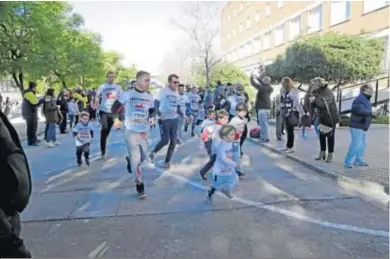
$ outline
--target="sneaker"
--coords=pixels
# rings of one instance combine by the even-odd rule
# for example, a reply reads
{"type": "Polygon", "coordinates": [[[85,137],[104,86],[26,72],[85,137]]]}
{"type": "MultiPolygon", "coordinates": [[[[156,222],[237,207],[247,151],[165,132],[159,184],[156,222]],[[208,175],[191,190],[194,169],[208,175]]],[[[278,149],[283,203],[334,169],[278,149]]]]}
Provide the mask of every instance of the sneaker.
{"type": "Polygon", "coordinates": [[[195,135],[194,131],[193,133],[192,131],[191,136],[194,137],[195,135]]]}
{"type": "Polygon", "coordinates": [[[295,151],[293,149],[287,148],[283,148],[285,149],[281,149],[280,151],[286,154],[292,153],[295,151]]]}
{"type": "Polygon", "coordinates": [[[237,172],[237,176],[238,175],[240,180],[242,180],[245,176],[245,174],[241,172],[237,172]]]}
{"type": "Polygon", "coordinates": [[[82,164],[82,162],[81,161],[77,161],[77,164],[80,168],[82,164]]]}
{"type": "Polygon", "coordinates": [[[108,159],[107,158],[107,155],[104,153],[101,154],[101,159],[104,160],[108,159]]]}
{"type": "Polygon", "coordinates": [[[125,158],[127,165],[127,169],[128,173],[132,174],[131,167],[131,165],[130,160],[128,156],[125,157],[125,158]]]}
{"type": "Polygon", "coordinates": [[[350,164],[344,164],[344,167],[350,169],[354,167],[350,164]]]}
{"type": "Polygon", "coordinates": [[[213,195],[215,191],[215,190],[214,188],[210,188],[208,191],[207,196],[208,201],[212,204],[213,202],[213,195]]]}
{"type": "Polygon", "coordinates": [[[234,198],[233,197],[232,193],[231,192],[231,191],[224,189],[222,189],[221,192],[222,193],[230,199],[234,198]]]}
{"type": "Polygon", "coordinates": [[[33,144],[29,144],[28,146],[32,147],[36,147],[40,145],[37,143],[31,143],[33,144]]]}
{"type": "Polygon", "coordinates": [[[147,198],[146,197],[144,185],[143,183],[139,183],[137,184],[136,185],[137,195],[139,199],[147,198]]]}
{"type": "Polygon", "coordinates": [[[61,143],[57,141],[55,141],[54,144],[56,145],[60,145],[61,143]]]}
{"type": "Polygon", "coordinates": [[[85,162],[87,166],[90,166],[90,162],[89,159],[86,159],[85,162]]]}
{"type": "Polygon", "coordinates": [[[164,164],[164,168],[169,169],[171,165],[170,162],[165,162],[164,164]]]}
{"type": "Polygon", "coordinates": [[[176,144],[181,145],[183,143],[178,139],[177,138],[176,144]]]}
{"type": "Polygon", "coordinates": [[[55,146],[54,142],[47,142],[47,146],[50,148],[55,147],[55,146]]]}
{"type": "Polygon", "coordinates": [[[203,173],[199,172],[201,179],[205,181],[207,180],[207,175],[205,174],[201,174],[203,173]]]}
{"type": "Polygon", "coordinates": [[[355,166],[366,167],[368,166],[368,163],[363,161],[361,162],[355,162],[354,164],[355,166]]]}

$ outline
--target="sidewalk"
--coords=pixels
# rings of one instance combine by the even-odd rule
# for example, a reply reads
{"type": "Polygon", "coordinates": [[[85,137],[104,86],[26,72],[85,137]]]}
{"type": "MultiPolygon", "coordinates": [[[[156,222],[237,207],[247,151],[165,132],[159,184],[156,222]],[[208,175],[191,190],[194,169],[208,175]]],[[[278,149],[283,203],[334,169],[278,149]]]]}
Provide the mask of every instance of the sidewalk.
{"type": "MultiPolygon", "coordinates": [[[[389,191],[389,127],[371,127],[367,134],[367,149],[365,155],[366,160],[370,165],[367,167],[356,167],[349,169],[344,168],[344,159],[349,147],[350,137],[349,128],[340,128],[336,129],[336,139],[334,161],[330,164],[320,161],[315,161],[315,157],[317,157],[319,152],[319,141],[313,127],[307,130],[308,138],[304,139],[301,134],[301,129],[295,130],[295,142],[294,153],[287,155],[291,158],[305,164],[310,167],[315,168],[322,173],[328,174],[334,178],[343,177],[347,177],[356,180],[361,184],[366,185],[378,185],[388,193],[389,191]]],[[[285,147],[286,136],[283,136],[283,141],[276,141],[275,127],[270,124],[269,129],[270,144],[261,144],[276,151],[285,147]]],[[[256,120],[250,123],[249,128],[256,127],[256,120]]]]}

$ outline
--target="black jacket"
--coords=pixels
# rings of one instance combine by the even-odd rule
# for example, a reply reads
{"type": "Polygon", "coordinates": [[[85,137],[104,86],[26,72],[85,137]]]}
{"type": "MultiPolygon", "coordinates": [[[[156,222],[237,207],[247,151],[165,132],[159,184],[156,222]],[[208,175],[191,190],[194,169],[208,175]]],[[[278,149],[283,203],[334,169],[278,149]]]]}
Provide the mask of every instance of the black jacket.
{"type": "Polygon", "coordinates": [[[0,208],[6,215],[18,212],[22,212],[28,204],[31,193],[31,179],[29,165],[18,136],[17,132],[2,112],[0,112],[0,208]]]}
{"type": "Polygon", "coordinates": [[[250,77],[250,81],[253,87],[257,88],[257,92],[255,104],[256,109],[265,109],[269,110],[271,107],[271,99],[270,97],[273,91],[273,90],[272,86],[268,85],[262,84],[260,79],[254,77],[256,76],[252,74],[250,77]]]}
{"type": "Polygon", "coordinates": [[[333,92],[332,91],[332,90],[327,87],[320,87],[319,89],[314,92],[315,98],[314,102],[312,103],[312,107],[317,109],[319,118],[319,123],[320,123],[329,127],[335,127],[336,124],[340,122],[339,113],[333,92]],[[329,114],[326,108],[325,101],[327,105],[329,110],[329,114]]]}

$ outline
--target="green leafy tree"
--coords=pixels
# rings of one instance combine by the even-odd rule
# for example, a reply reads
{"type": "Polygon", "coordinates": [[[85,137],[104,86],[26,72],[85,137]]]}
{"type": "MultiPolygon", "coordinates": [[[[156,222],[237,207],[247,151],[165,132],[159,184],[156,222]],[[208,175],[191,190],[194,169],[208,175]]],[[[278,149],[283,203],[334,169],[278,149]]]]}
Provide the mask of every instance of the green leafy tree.
{"type": "Polygon", "coordinates": [[[343,84],[361,79],[369,79],[381,73],[381,63],[384,52],[383,42],[379,39],[372,39],[360,36],[344,35],[331,32],[321,36],[308,37],[295,43],[288,48],[284,56],[277,59],[276,62],[267,67],[267,73],[272,77],[277,80],[284,76],[288,76],[302,82],[308,82],[313,78],[318,76],[337,84],[343,84]]]}
{"type": "Polygon", "coordinates": [[[29,73],[33,74],[42,69],[37,61],[42,58],[39,52],[39,46],[51,40],[55,26],[62,17],[63,13],[69,8],[69,4],[62,2],[2,2],[2,17],[0,21],[0,73],[11,76],[18,88],[23,92],[25,83],[25,75],[29,73]]]}

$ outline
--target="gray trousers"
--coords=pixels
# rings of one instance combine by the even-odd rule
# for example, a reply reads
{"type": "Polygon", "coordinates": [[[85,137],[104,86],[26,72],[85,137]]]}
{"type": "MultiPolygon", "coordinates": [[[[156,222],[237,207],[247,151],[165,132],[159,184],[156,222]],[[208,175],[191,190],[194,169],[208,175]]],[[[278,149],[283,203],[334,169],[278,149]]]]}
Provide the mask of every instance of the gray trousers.
{"type": "Polygon", "coordinates": [[[278,140],[281,140],[283,130],[284,126],[284,119],[281,113],[279,112],[277,112],[276,115],[276,136],[278,140]]]}
{"type": "Polygon", "coordinates": [[[142,159],[146,157],[145,153],[147,150],[149,133],[147,132],[142,133],[129,131],[126,131],[125,136],[128,152],[128,157],[130,158],[131,170],[133,176],[136,183],[142,183],[142,176],[141,167],[142,159]]]}
{"type": "Polygon", "coordinates": [[[178,120],[179,120],[178,127],[177,135],[179,140],[182,140],[184,132],[185,118],[180,116],[179,115],[178,120]]]}

